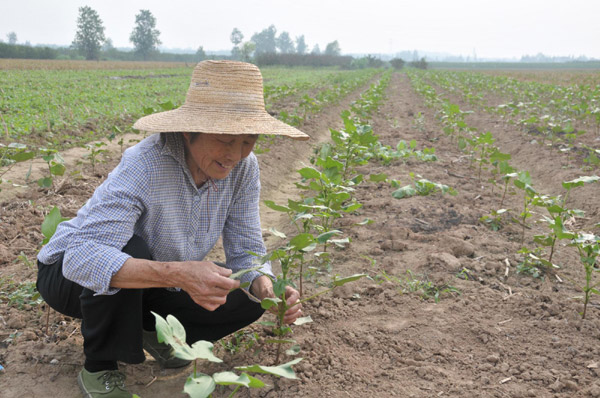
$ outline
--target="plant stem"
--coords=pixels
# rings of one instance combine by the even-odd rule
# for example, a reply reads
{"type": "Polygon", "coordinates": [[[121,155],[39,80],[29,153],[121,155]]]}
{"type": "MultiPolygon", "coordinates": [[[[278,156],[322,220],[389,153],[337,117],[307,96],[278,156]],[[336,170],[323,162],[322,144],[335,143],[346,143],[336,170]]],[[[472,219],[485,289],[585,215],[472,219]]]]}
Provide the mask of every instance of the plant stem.
{"type": "Polygon", "coordinates": [[[229,396],[229,398],[233,397],[241,387],[241,386],[238,385],[234,390],[229,396]]]}

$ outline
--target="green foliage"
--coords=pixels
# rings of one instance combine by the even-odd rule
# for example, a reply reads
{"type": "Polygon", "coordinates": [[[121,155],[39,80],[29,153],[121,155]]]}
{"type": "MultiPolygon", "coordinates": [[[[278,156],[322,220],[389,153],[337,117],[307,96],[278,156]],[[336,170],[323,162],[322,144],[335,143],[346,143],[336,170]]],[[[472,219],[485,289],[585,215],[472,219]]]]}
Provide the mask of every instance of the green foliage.
{"type": "Polygon", "coordinates": [[[28,282],[18,283],[9,278],[3,277],[0,280],[0,303],[5,303],[11,307],[15,307],[22,310],[26,305],[31,306],[36,306],[44,302],[40,294],[37,290],[35,282],[28,282]]]}
{"type": "Polygon", "coordinates": [[[327,44],[324,53],[325,55],[334,56],[339,56],[341,52],[341,49],[337,40],[334,41],[327,44]]]}
{"type": "Polygon", "coordinates": [[[44,219],[44,220],[41,226],[41,231],[44,237],[46,238],[42,241],[42,245],[48,243],[51,238],[54,234],[56,230],[58,225],[62,222],[68,220],[68,218],[63,218],[60,211],[57,207],[53,207],[53,208],[44,219]]]}
{"type": "Polygon", "coordinates": [[[405,64],[405,62],[403,59],[399,58],[395,58],[391,60],[390,59],[390,64],[394,69],[399,70],[403,68],[405,64]]]}
{"type": "MultiPolygon", "coordinates": [[[[413,184],[400,187],[393,192],[392,191],[392,196],[397,199],[401,199],[411,197],[416,195],[421,196],[426,196],[438,192],[444,194],[457,195],[457,191],[455,189],[444,184],[434,182],[421,178],[415,181],[415,177],[414,174],[410,173],[413,180],[413,184]]],[[[397,187],[397,182],[392,182],[392,186],[397,187]]]]}
{"type": "Polygon", "coordinates": [[[40,187],[51,188],[53,184],[53,178],[56,176],[62,176],[67,168],[64,165],[64,160],[58,151],[54,149],[41,148],[40,151],[42,155],[42,159],[47,163],[48,169],[48,176],[40,178],[37,182],[40,187]]]}
{"type": "Polygon", "coordinates": [[[598,289],[600,282],[594,281],[594,275],[600,271],[600,267],[598,267],[597,260],[600,253],[600,237],[593,234],[583,233],[578,233],[570,244],[578,250],[581,262],[584,267],[586,277],[584,285],[575,284],[584,294],[584,308],[581,313],[582,319],[585,319],[588,304],[592,294],[600,295],[600,291],[598,289]]]}
{"type": "Polygon", "coordinates": [[[424,300],[432,299],[437,303],[441,300],[443,295],[448,293],[460,295],[460,290],[455,287],[448,284],[444,284],[438,285],[429,280],[425,275],[420,275],[414,274],[411,270],[407,270],[404,277],[399,277],[388,274],[383,270],[380,276],[379,274],[376,279],[380,281],[387,281],[398,285],[402,293],[416,293],[424,300]]]}
{"type": "Polygon", "coordinates": [[[542,249],[538,247],[531,249],[523,246],[517,253],[521,256],[521,260],[517,266],[517,273],[530,275],[535,278],[541,278],[549,272],[550,270],[559,268],[558,266],[543,258],[544,254],[542,249]]]}
{"type": "Polygon", "coordinates": [[[479,221],[483,223],[489,228],[494,231],[498,231],[504,227],[504,222],[503,217],[505,213],[509,210],[505,209],[499,209],[497,210],[491,210],[490,214],[480,217],[479,221]]]}
{"type": "Polygon", "coordinates": [[[79,15],[77,21],[77,31],[72,46],[85,56],[86,60],[95,60],[99,59],[100,50],[106,38],[104,34],[104,26],[97,12],[89,6],[84,6],[79,8],[79,15]]]}
{"type": "Polygon", "coordinates": [[[217,385],[228,386],[235,386],[233,391],[229,396],[233,396],[241,387],[252,388],[261,388],[265,386],[263,382],[247,373],[263,373],[293,379],[297,379],[292,367],[303,359],[300,358],[278,366],[267,366],[255,365],[235,367],[243,373],[239,375],[231,371],[214,373],[209,375],[197,372],[196,359],[219,363],[223,361],[212,353],[213,344],[207,341],[200,340],[189,346],[186,341],[185,329],[175,317],[168,315],[166,319],[153,312],[156,319],[156,329],[159,342],[169,344],[178,358],[194,361],[194,369],[192,374],[188,377],[184,386],[184,392],[192,398],[205,398],[211,396],[217,385]]]}
{"type": "Polygon", "coordinates": [[[86,144],[85,146],[89,152],[85,156],[85,158],[89,159],[92,167],[92,172],[95,172],[95,167],[98,161],[98,156],[107,152],[107,150],[103,148],[107,145],[105,143],[100,141],[100,142],[86,144]]]}

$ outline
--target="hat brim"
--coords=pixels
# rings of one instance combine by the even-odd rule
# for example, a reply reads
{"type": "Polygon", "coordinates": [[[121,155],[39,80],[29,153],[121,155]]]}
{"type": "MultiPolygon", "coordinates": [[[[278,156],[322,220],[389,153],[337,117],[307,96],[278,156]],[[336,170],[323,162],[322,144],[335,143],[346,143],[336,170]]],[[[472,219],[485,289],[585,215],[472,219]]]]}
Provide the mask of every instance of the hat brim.
{"type": "Polygon", "coordinates": [[[184,105],[174,110],[161,112],[145,116],[136,121],[132,128],[152,133],[169,132],[189,132],[236,135],[247,134],[263,134],[287,136],[296,140],[308,140],[310,136],[291,126],[273,117],[264,111],[260,112],[253,111],[243,112],[238,109],[229,111],[225,109],[213,110],[188,106],[184,105]]]}

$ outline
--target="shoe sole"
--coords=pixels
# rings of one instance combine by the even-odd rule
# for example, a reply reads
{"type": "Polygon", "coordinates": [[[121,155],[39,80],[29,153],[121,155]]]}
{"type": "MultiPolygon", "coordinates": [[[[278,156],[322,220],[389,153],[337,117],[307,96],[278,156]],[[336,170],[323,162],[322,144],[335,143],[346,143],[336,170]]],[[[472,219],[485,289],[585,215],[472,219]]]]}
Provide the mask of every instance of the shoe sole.
{"type": "Polygon", "coordinates": [[[91,394],[91,393],[88,392],[83,383],[83,382],[81,374],[80,372],[77,377],[78,384],[80,388],[84,395],[84,398],[93,398],[91,394]]]}

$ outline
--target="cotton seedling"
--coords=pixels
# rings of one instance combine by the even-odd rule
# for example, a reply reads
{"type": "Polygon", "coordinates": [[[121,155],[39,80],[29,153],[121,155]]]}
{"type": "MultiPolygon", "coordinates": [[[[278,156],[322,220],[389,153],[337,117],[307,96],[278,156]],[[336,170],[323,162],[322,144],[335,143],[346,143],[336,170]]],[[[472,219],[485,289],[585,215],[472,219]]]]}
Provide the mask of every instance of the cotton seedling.
{"type": "Polygon", "coordinates": [[[392,194],[393,198],[400,199],[411,197],[416,195],[421,196],[426,196],[438,191],[443,194],[447,193],[453,196],[457,194],[456,189],[440,183],[436,183],[422,178],[415,180],[415,175],[411,172],[410,175],[413,180],[413,184],[400,187],[396,183],[392,182],[392,187],[397,188],[392,194]]]}
{"type": "Polygon", "coordinates": [[[256,365],[235,367],[236,370],[241,371],[240,375],[231,371],[219,372],[209,375],[197,371],[197,360],[204,360],[221,364],[222,360],[213,354],[213,343],[201,339],[190,346],[186,341],[186,333],[182,324],[173,315],[169,315],[165,318],[156,313],[152,312],[156,319],[156,328],[158,341],[170,345],[176,357],[187,360],[194,361],[193,373],[187,378],[183,392],[187,394],[192,398],[204,398],[211,397],[217,385],[228,386],[236,386],[229,396],[235,395],[241,387],[252,388],[261,388],[266,385],[263,381],[248,374],[251,373],[263,373],[291,379],[297,379],[292,366],[300,362],[302,357],[278,366],[268,366],[256,365]]]}
{"type": "Polygon", "coordinates": [[[528,171],[517,172],[517,179],[513,181],[515,186],[523,191],[523,210],[520,214],[520,221],[522,229],[521,244],[522,246],[524,242],[525,230],[526,226],[527,228],[526,220],[532,216],[531,209],[530,207],[532,203],[537,195],[537,193],[532,186],[532,180],[530,175],[528,171]]]}
{"type": "Polygon", "coordinates": [[[597,260],[600,253],[600,237],[594,234],[580,233],[571,241],[570,246],[575,247],[578,251],[580,258],[585,270],[585,285],[574,284],[584,293],[584,307],[581,315],[584,320],[586,316],[587,306],[590,300],[592,294],[600,295],[600,291],[598,289],[600,282],[594,282],[594,274],[600,271],[600,267],[598,267],[597,260]]]}
{"type": "Polygon", "coordinates": [[[490,214],[480,217],[479,221],[483,223],[487,226],[494,231],[498,231],[503,228],[504,224],[503,216],[507,213],[508,209],[500,209],[496,210],[491,210],[490,214]]]}
{"type": "Polygon", "coordinates": [[[85,147],[87,148],[88,152],[84,157],[90,160],[90,163],[92,167],[92,173],[95,173],[95,167],[98,161],[98,156],[107,152],[106,148],[105,150],[106,143],[100,141],[95,143],[86,144],[85,147]]]}
{"type": "MultiPolygon", "coordinates": [[[[267,341],[278,345],[275,362],[279,362],[282,344],[295,343],[286,337],[292,332],[290,327],[283,322],[286,311],[290,308],[286,301],[286,286],[296,287],[293,278],[293,269],[302,269],[307,262],[306,256],[319,245],[329,240],[335,234],[331,231],[316,237],[308,233],[301,233],[290,239],[287,244],[259,258],[259,262],[263,264],[268,261],[278,261],[281,267],[281,273],[273,283],[273,289],[275,297],[262,299],[261,305],[263,309],[273,311],[276,316],[276,323],[272,325],[275,338],[267,341]]],[[[302,289],[300,287],[301,299],[297,304],[301,304],[344,284],[362,278],[366,274],[359,274],[340,279],[334,277],[330,287],[304,299],[302,289]]],[[[300,324],[311,321],[309,317],[298,320],[296,324],[300,324]]]]}
{"type": "Polygon", "coordinates": [[[64,160],[58,151],[54,149],[41,148],[40,150],[42,154],[42,159],[47,163],[49,175],[46,177],[40,178],[37,182],[40,187],[48,188],[52,187],[53,181],[53,176],[62,176],[67,168],[64,165],[64,160]]]}

